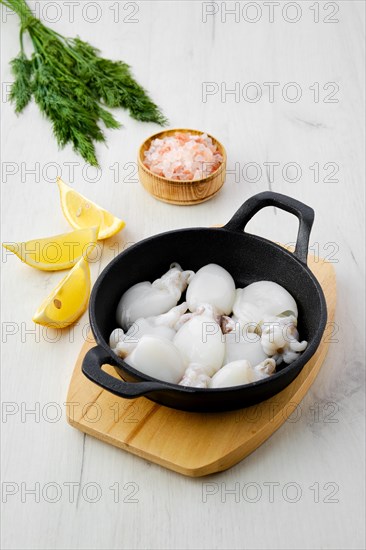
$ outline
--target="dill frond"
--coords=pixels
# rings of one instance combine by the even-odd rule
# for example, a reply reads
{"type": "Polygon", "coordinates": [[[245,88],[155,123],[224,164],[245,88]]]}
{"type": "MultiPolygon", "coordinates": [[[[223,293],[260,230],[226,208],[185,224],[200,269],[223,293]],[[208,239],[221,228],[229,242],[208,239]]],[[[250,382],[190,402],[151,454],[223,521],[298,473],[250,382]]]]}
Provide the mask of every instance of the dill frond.
{"type": "Polygon", "coordinates": [[[157,105],[152,101],[144,88],[134,79],[130,67],[122,61],[112,61],[99,56],[99,50],[78,38],[66,38],[47,27],[38,19],[34,17],[25,0],[0,0],[0,2],[14,10],[19,16],[21,24],[20,38],[21,52],[11,63],[15,79],[11,88],[10,97],[15,106],[15,112],[20,113],[33,97],[43,115],[51,121],[54,135],[60,147],[71,144],[76,152],[92,165],[98,166],[94,143],[106,141],[100,126],[101,122],[107,128],[118,129],[121,125],[107,108],[123,107],[136,120],[164,125],[167,121],[157,105]],[[34,50],[30,60],[26,57],[23,46],[23,35],[26,31],[30,35],[34,50]]]}

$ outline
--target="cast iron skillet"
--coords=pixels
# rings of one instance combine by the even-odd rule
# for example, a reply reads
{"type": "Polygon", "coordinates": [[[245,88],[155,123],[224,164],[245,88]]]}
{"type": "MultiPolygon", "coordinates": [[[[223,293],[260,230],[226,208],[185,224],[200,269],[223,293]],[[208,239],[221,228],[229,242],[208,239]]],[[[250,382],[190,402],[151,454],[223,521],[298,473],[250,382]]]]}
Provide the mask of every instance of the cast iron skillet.
{"type": "Polygon", "coordinates": [[[307,266],[307,258],[309,238],[315,212],[311,208],[292,198],[272,192],[263,192],[252,197],[244,203],[223,228],[191,228],[166,232],[146,239],[132,246],[117,256],[104,270],[94,286],[90,300],[89,313],[92,332],[98,345],[87,352],[82,365],[82,371],[90,380],[119,397],[134,398],[144,395],[151,400],[169,407],[189,411],[224,411],[247,407],[267,399],[279,392],[292,382],[315,352],[319,344],[325,328],[327,317],[325,298],[318,282],[307,266]],[[227,269],[232,275],[239,288],[259,280],[272,280],[285,287],[293,296],[298,304],[299,316],[299,330],[301,338],[308,341],[308,346],[298,359],[267,379],[241,386],[219,389],[190,388],[163,382],[137,371],[112,352],[108,344],[110,334],[116,325],[115,312],[122,293],[134,284],[146,280],[152,281],[166,272],[172,262],[177,262],[185,269],[197,270],[208,263],[216,263],[227,269]],[[249,234],[243,231],[251,218],[261,209],[268,206],[274,206],[294,214],[300,220],[296,246],[294,254],[261,237],[249,234]],[[125,381],[112,377],[101,369],[102,364],[111,364],[125,381]]]}

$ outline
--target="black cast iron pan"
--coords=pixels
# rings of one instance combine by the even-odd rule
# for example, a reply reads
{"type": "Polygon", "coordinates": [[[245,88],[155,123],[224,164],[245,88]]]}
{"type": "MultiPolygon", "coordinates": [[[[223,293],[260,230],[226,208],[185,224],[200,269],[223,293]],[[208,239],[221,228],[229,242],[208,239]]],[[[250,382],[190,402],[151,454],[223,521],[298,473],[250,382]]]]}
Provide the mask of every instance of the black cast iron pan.
{"type": "Polygon", "coordinates": [[[96,384],[116,395],[125,398],[135,398],[143,395],[155,402],[174,408],[189,411],[224,411],[247,407],[272,397],[291,383],[318,348],[326,325],[327,315],[325,299],[320,285],[307,266],[307,258],[309,238],[315,212],[311,208],[292,198],[272,192],[263,192],[247,200],[223,228],[191,228],[166,232],[146,239],[132,246],[117,256],[103,271],[94,286],[90,300],[89,313],[91,326],[97,345],[86,354],[82,366],[83,373],[96,384]],[[267,379],[241,386],[219,389],[189,388],[156,380],[134,369],[112,352],[108,344],[110,334],[115,327],[115,312],[122,293],[134,284],[146,280],[152,281],[166,272],[172,262],[178,262],[184,269],[197,270],[208,263],[216,263],[227,269],[234,279],[238,288],[259,280],[272,280],[285,287],[295,298],[299,309],[298,327],[301,338],[309,341],[306,350],[291,364],[283,367],[267,379]],[[294,214],[300,221],[295,251],[291,253],[278,245],[261,237],[244,232],[245,226],[258,211],[266,206],[274,206],[294,214]],[[125,381],[112,377],[101,369],[102,364],[111,364],[125,381]]]}

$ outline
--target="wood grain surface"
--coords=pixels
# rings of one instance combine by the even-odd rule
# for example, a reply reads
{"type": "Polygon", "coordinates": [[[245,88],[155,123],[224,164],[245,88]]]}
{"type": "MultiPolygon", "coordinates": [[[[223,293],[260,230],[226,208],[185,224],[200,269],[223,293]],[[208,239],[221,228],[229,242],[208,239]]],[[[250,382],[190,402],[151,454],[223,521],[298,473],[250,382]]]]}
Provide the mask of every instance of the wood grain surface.
{"type": "MultiPolygon", "coordinates": [[[[225,13],[224,2],[158,1],[29,2],[51,28],[66,36],[79,36],[101,49],[103,57],[125,60],[170,121],[170,126],[204,129],[221,141],[227,152],[226,182],[214,199],[192,207],[168,205],[149,196],[138,180],[136,159],[140,144],[160,127],[134,121],[122,110],[115,113],[124,127],[117,131],[106,130],[108,147],[98,144],[101,171],[86,166],[70,147],[59,151],[50,126],[33,101],[19,117],[6,97],[12,78],[9,62],[19,52],[19,28],[16,16],[1,13],[1,240],[15,242],[62,233],[71,229],[61,213],[56,182],[58,174],[78,191],[126,221],[126,228],[117,236],[99,244],[91,269],[93,281],[118,252],[146,237],[166,230],[226,223],[248,196],[269,189],[292,196],[315,208],[316,216],[310,240],[311,252],[332,262],[337,274],[337,308],[328,353],[319,374],[297,410],[276,433],[247,458],[225,472],[198,479],[183,476],[74,430],[67,423],[64,403],[77,356],[89,332],[87,312],[72,328],[56,334],[36,327],[31,320],[35,310],[64,274],[37,272],[3,251],[1,309],[2,332],[1,371],[2,422],[1,427],[2,485],[3,489],[1,542],[3,549],[259,549],[365,549],[364,446],[365,420],[365,319],[364,296],[365,267],[364,74],[365,3],[361,0],[317,1],[274,2],[272,20],[268,1],[225,3],[240,12],[239,17],[225,13]],[[24,492],[36,488],[39,496],[24,492]]],[[[298,223],[292,215],[268,207],[253,218],[246,230],[281,243],[294,242],[298,223]]],[[[129,421],[136,426],[139,409],[131,408],[129,421]]]]}

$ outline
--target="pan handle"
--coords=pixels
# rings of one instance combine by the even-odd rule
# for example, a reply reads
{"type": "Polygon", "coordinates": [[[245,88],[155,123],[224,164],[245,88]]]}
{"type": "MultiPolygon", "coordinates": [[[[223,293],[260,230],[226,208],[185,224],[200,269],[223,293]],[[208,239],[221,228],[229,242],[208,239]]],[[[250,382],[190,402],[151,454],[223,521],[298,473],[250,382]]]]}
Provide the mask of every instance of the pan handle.
{"type": "Polygon", "coordinates": [[[267,191],[255,195],[247,200],[238,210],[223,228],[234,231],[243,231],[251,218],[259,211],[263,208],[269,206],[274,206],[293,214],[299,219],[299,227],[294,255],[298,260],[307,265],[307,259],[310,233],[314,220],[314,210],[300,201],[282,194],[267,191]]]}
{"type": "MultiPolygon", "coordinates": [[[[105,363],[114,366],[118,366],[116,361],[100,346],[95,346],[87,352],[83,360],[82,367],[82,372],[87,378],[101,387],[118,396],[128,399],[132,399],[146,394],[153,391],[162,390],[171,390],[172,388],[167,384],[160,382],[147,381],[130,383],[116,378],[103,371],[101,368],[105,363]]],[[[181,387],[180,389],[184,390],[187,388],[181,387]]]]}

